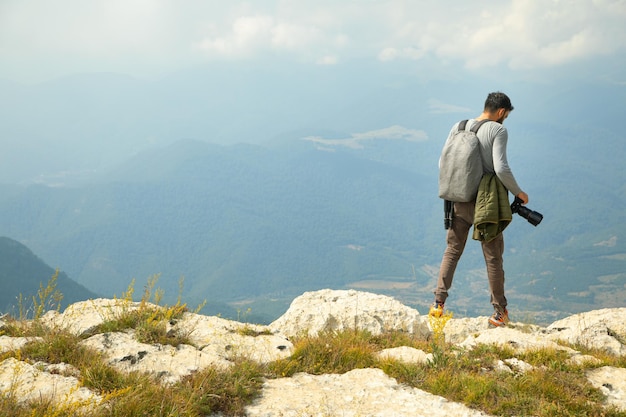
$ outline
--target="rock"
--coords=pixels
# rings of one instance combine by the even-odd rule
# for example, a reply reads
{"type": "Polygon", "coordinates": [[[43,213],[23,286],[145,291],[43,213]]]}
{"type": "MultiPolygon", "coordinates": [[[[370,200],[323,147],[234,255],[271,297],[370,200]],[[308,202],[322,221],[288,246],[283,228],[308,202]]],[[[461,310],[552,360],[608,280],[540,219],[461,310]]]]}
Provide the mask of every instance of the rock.
{"type": "Polygon", "coordinates": [[[285,417],[310,416],[384,416],[404,417],[486,416],[486,414],[415,388],[402,385],[379,369],[356,369],[341,375],[329,374],[316,376],[304,373],[297,374],[290,378],[284,378],[266,381],[263,390],[263,396],[251,406],[246,408],[247,417],[264,417],[281,416],[285,417]]]}
{"type": "MultiPolygon", "coordinates": [[[[240,323],[215,317],[209,317],[187,312],[173,324],[169,324],[169,330],[188,336],[193,346],[182,346],[175,348],[170,346],[146,345],[138,342],[128,335],[123,333],[96,335],[83,343],[105,353],[108,359],[120,369],[145,371],[162,377],[164,381],[172,382],[189,373],[208,366],[230,366],[229,358],[239,355],[264,363],[291,355],[293,344],[283,337],[273,334],[267,327],[240,323]],[[126,362],[121,360],[125,358],[132,358],[126,362]],[[193,365],[185,365],[187,360],[193,365]]],[[[72,304],[62,314],[55,311],[47,312],[42,318],[42,323],[51,328],[63,329],[77,335],[88,335],[101,324],[142,308],[157,309],[164,308],[154,304],[115,299],[97,299],[72,304]]]]}
{"type": "Polygon", "coordinates": [[[613,405],[626,412],[626,369],[622,368],[606,367],[602,367],[587,371],[586,375],[589,380],[594,386],[602,391],[607,397],[608,404],[613,405]]]}
{"type": "Polygon", "coordinates": [[[80,386],[79,382],[76,378],[43,372],[27,363],[13,358],[9,358],[0,363],[0,392],[8,396],[15,396],[20,404],[30,401],[39,401],[49,399],[58,406],[63,406],[81,409],[86,413],[96,407],[101,402],[102,398],[88,389],[80,386]]]}
{"type": "Polygon", "coordinates": [[[513,348],[517,353],[525,350],[546,348],[551,349],[564,350],[572,354],[576,353],[574,350],[560,345],[539,333],[525,333],[513,328],[505,327],[500,327],[496,328],[492,328],[476,332],[469,336],[462,342],[457,345],[470,349],[479,344],[488,345],[496,344],[500,346],[513,348]]]}
{"type": "Polygon", "coordinates": [[[503,362],[514,371],[514,372],[523,374],[524,373],[532,370],[533,366],[523,361],[516,358],[511,358],[503,360],[505,361],[503,362]]]}
{"type": "Polygon", "coordinates": [[[614,355],[622,355],[626,354],[626,348],[623,343],[626,339],[626,321],[622,319],[626,316],[626,308],[621,308],[617,309],[604,309],[587,312],[574,315],[555,322],[548,326],[545,331],[546,336],[554,340],[562,340],[573,345],[578,344],[592,348],[603,349],[614,355]]]}
{"type": "MultiPolygon", "coordinates": [[[[88,333],[104,322],[120,317],[125,313],[134,311],[142,307],[142,303],[121,299],[95,299],[76,303],[67,307],[63,313],[55,311],[48,311],[41,319],[42,323],[51,328],[57,328],[66,330],[76,335],[82,335],[88,333]]],[[[160,308],[156,305],[149,303],[143,303],[143,307],[160,308]]]]}
{"type": "Polygon", "coordinates": [[[103,353],[107,361],[117,369],[127,372],[136,371],[154,375],[165,383],[172,383],[177,381],[182,377],[210,366],[225,368],[233,364],[224,357],[227,355],[219,355],[214,352],[203,352],[190,345],[181,345],[177,347],[156,344],[152,345],[138,342],[132,333],[125,333],[117,332],[111,333],[97,334],[80,343],[85,346],[94,349],[103,353]]]}
{"type": "Polygon", "coordinates": [[[462,342],[471,335],[475,335],[485,330],[489,330],[488,321],[488,317],[479,317],[475,318],[470,318],[450,319],[446,324],[444,330],[446,342],[454,344],[462,342]]]}
{"type": "MultiPolygon", "coordinates": [[[[293,349],[293,344],[283,337],[272,334],[266,327],[240,323],[215,317],[209,317],[191,313],[184,313],[182,318],[170,327],[170,331],[185,335],[193,345],[181,345],[174,347],[169,345],[147,344],[136,341],[133,331],[97,334],[81,342],[86,346],[102,352],[110,364],[123,371],[135,371],[153,374],[166,383],[176,382],[182,377],[207,367],[225,368],[232,365],[231,358],[244,357],[261,363],[265,363],[289,356],[293,349]]],[[[82,331],[76,326],[70,325],[77,331],[82,331]]]]}
{"type": "Polygon", "coordinates": [[[395,348],[385,349],[378,353],[377,355],[379,359],[391,359],[396,360],[407,363],[425,363],[433,359],[433,354],[428,354],[418,349],[413,348],[406,346],[402,346],[395,348]]]}
{"type": "Polygon", "coordinates": [[[494,365],[493,368],[496,372],[503,372],[513,374],[514,372],[505,362],[501,360],[497,360],[494,365]]]}
{"type": "Polygon", "coordinates": [[[216,317],[210,317],[186,312],[181,319],[171,329],[181,334],[187,335],[193,344],[205,352],[211,351],[218,355],[229,357],[237,355],[252,359],[261,363],[266,363],[290,356],[293,350],[293,344],[286,338],[272,333],[267,326],[240,323],[216,317]]]}
{"type": "Polygon", "coordinates": [[[39,361],[33,364],[34,367],[42,371],[47,373],[60,375],[67,376],[72,376],[78,378],[80,377],[80,370],[73,366],[69,364],[63,363],[57,363],[51,364],[44,362],[39,361]]]}
{"type": "Polygon", "coordinates": [[[602,361],[594,356],[581,354],[577,352],[567,360],[567,363],[571,365],[598,365],[602,363],[602,361]]]}
{"type": "Polygon", "coordinates": [[[350,329],[367,330],[375,336],[387,331],[404,331],[425,339],[429,336],[430,332],[426,318],[421,316],[418,311],[402,304],[396,300],[387,296],[352,290],[321,290],[314,292],[308,292],[294,299],[286,313],[268,326],[274,331],[290,337],[301,335],[305,332],[312,336],[324,331],[340,331],[350,329]]]}
{"type": "Polygon", "coordinates": [[[29,342],[37,340],[41,340],[41,338],[33,337],[35,338],[23,337],[11,337],[3,335],[4,336],[0,336],[0,353],[3,353],[20,349],[29,342]]]}
{"type": "MultiPolygon", "coordinates": [[[[476,335],[482,332],[493,328],[489,326],[488,317],[484,316],[482,317],[478,317],[454,319],[449,320],[444,329],[446,342],[454,344],[462,342],[467,339],[469,335],[476,335]]],[[[541,328],[538,326],[515,323],[510,323],[506,328],[514,329],[522,333],[530,334],[534,333],[541,328]]]]}

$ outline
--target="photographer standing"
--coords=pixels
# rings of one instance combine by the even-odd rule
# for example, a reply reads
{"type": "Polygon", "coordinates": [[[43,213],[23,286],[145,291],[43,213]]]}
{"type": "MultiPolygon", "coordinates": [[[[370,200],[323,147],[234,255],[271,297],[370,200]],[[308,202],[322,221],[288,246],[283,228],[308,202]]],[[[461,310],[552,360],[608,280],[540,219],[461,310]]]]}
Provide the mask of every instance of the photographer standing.
{"type": "MultiPolygon", "coordinates": [[[[518,185],[508,164],[506,151],[508,138],[507,130],[502,124],[513,109],[509,97],[502,92],[495,92],[488,95],[481,115],[467,122],[467,130],[471,129],[473,125],[482,120],[488,120],[479,129],[476,135],[479,141],[484,174],[495,174],[504,187],[525,204],[528,204],[528,196],[518,185]]],[[[474,223],[476,201],[452,203],[452,210],[454,214],[450,227],[447,232],[447,244],[440,267],[434,302],[428,314],[436,317],[443,315],[444,305],[451,287],[455,270],[464,249],[470,229],[474,223]]],[[[489,323],[494,326],[505,326],[508,322],[507,300],[504,293],[504,277],[503,262],[504,242],[502,232],[490,240],[482,240],[481,243],[486,265],[492,304],[495,312],[489,319],[489,323]]],[[[449,138],[456,133],[459,127],[457,122],[450,131],[449,138]]]]}

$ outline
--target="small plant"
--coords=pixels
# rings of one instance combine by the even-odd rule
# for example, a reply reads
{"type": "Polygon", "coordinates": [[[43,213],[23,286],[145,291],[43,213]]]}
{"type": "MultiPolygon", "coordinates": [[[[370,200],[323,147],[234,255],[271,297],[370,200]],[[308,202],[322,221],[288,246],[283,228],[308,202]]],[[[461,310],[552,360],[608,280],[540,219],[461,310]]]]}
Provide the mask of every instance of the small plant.
{"type": "Polygon", "coordinates": [[[438,317],[431,315],[428,316],[429,325],[433,333],[433,337],[432,338],[433,344],[444,345],[445,343],[445,334],[444,329],[449,320],[453,318],[453,311],[446,310],[444,314],[438,317]]]}
{"type": "MultiPolygon", "coordinates": [[[[160,306],[163,296],[163,290],[155,287],[160,275],[155,275],[149,278],[138,306],[131,308],[132,299],[134,292],[134,279],[121,299],[126,307],[118,314],[93,329],[91,333],[116,332],[133,329],[139,342],[152,344],[156,343],[177,346],[190,343],[189,335],[178,332],[168,331],[167,325],[181,318],[187,310],[187,305],[180,302],[180,294],[176,304],[172,306],[160,306]]],[[[182,289],[182,279],[179,284],[182,289]]]]}
{"type": "Polygon", "coordinates": [[[429,323],[433,333],[431,345],[432,351],[432,359],[428,360],[429,365],[435,368],[446,367],[448,364],[450,359],[446,351],[445,333],[444,330],[447,323],[453,317],[453,313],[450,311],[446,311],[442,316],[436,317],[432,315],[428,316],[429,323]]]}
{"type": "Polygon", "coordinates": [[[36,320],[42,317],[45,312],[49,310],[54,310],[59,311],[61,307],[61,300],[63,299],[63,295],[57,288],[57,282],[59,274],[59,269],[58,268],[50,279],[45,288],[42,283],[38,292],[37,297],[33,297],[34,311],[34,319],[36,320]]]}
{"type": "Polygon", "coordinates": [[[44,287],[43,283],[40,283],[40,286],[36,296],[31,297],[32,304],[29,308],[25,304],[25,299],[21,292],[18,296],[18,321],[24,321],[30,319],[37,320],[41,318],[46,311],[51,310],[59,311],[61,307],[61,302],[63,298],[63,294],[57,289],[57,283],[59,274],[59,270],[57,269],[44,287]]]}

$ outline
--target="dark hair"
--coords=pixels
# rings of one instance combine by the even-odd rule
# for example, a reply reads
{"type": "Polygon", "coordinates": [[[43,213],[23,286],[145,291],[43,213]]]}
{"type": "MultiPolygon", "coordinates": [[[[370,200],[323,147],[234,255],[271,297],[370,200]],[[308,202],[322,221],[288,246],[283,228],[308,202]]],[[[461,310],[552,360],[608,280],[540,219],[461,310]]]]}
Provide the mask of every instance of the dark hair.
{"type": "Polygon", "coordinates": [[[514,109],[508,96],[501,92],[493,92],[488,95],[484,106],[484,110],[494,112],[502,108],[508,111],[512,111],[514,109]]]}

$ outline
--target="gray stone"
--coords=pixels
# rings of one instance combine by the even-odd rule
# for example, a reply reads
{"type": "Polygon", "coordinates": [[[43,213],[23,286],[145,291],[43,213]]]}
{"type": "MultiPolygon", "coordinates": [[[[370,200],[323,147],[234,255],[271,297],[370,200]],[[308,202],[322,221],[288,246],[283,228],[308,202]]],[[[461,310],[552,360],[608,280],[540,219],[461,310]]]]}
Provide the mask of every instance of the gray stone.
{"type": "Polygon", "coordinates": [[[268,327],[258,325],[241,323],[216,317],[212,317],[190,313],[185,313],[182,318],[173,326],[172,330],[187,336],[193,344],[204,352],[208,352],[225,357],[242,356],[262,363],[266,363],[290,356],[293,350],[293,344],[283,336],[273,334],[268,327]]]}
{"type": "Polygon", "coordinates": [[[0,392],[7,396],[13,396],[21,403],[29,401],[50,400],[58,406],[70,406],[74,408],[81,409],[85,412],[92,410],[100,404],[102,398],[88,389],[80,386],[79,382],[76,378],[53,374],[43,371],[32,365],[14,358],[9,358],[0,363],[0,392]]]}
{"type": "Polygon", "coordinates": [[[432,361],[433,355],[425,353],[424,351],[406,346],[402,346],[395,348],[385,349],[378,353],[377,357],[382,360],[389,359],[395,360],[407,363],[427,363],[428,361],[432,361]]]}
{"type": "Polygon", "coordinates": [[[554,340],[561,340],[571,344],[579,344],[593,348],[603,349],[614,355],[622,355],[626,354],[626,348],[623,343],[626,339],[626,308],[616,308],[614,309],[604,309],[581,313],[563,319],[553,323],[546,328],[545,332],[548,337],[554,340]]]}
{"type": "Polygon", "coordinates": [[[101,352],[109,363],[118,369],[127,372],[136,371],[153,375],[166,383],[172,383],[177,381],[182,377],[208,367],[224,368],[233,364],[225,358],[227,351],[222,355],[211,352],[205,352],[188,345],[182,345],[175,347],[167,345],[139,343],[131,332],[127,333],[111,333],[97,334],[80,343],[85,346],[101,352]]]}
{"type": "Polygon", "coordinates": [[[607,402],[612,405],[626,412],[626,369],[622,368],[608,367],[602,367],[587,371],[587,377],[591,383],[593,385],[601,390],[607,397],[607,402]]]}
{"type": "Polygon", "coordinates": [[[379,369],[356,369],[341,375],[329,374],[316,376],[304,373],[297,374],[290,378],[267,380],[263,389],[264,395],[254,404],[246,409],[247,417],[267,417],[280,416],[287,417],[310,416],[335,416],[356,417],[360,416],[427,417],[462,416],[469,417],[486,416],[486,414],[415,388],[402,385],[379,369]]]}
{"type": "Polygon", "coordinates": [[[294,299],[286,313],[270,325],[271,329],[288,337],[296,336],[304,334],[315,335],[324,331],[339,331],[351,329],[367,330],[375,336],[387,331],[404,331],[426,339],[430,334],[426,318],[421,316],[418,311],[402,304],[398,301],[387,296],[352,290],[321,290],[314,292],[308,292],[294,299]]]}

